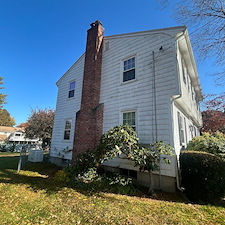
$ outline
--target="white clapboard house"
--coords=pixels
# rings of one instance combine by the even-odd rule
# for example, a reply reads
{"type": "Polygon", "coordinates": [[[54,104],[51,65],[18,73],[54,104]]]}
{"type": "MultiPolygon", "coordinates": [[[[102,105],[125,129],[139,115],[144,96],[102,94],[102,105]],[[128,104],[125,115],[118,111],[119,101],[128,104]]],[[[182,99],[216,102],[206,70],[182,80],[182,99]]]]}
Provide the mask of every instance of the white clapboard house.
{"type": "MultiPolygon", "coordinates": [[[[183,26],[152,30],[108,36],[104,36],[104,29],[100,21],[95,21],[87,33],[87,43],[85,52],[57,82],[58,94],[54,124],[50,153],[51,161],[56,164],[63,165],[70,162],[79,153],[86,149],[95,147],[101,135],[113,127],[125,123],[132,125],[138,133],[139,143],[147,145],[156,141],[161,141],[172,146],[175,150],[175,156],[168,165],[161,162],[159,171],[155,172],[155,187],[163,190],[174,191],[179,185],[179,155],[181,151],[193,137],[199,135],[199,129],[202,125],[202,121],[199,104],[202,99],[202,92],[187,28],[183,26]]],[[[148,177],[146,173],[141,173],[134,167],[132,162],[121,157],[108,162],[105,166],[136,178],[138,182],[144,185],[148,185],[148,177]]]]}

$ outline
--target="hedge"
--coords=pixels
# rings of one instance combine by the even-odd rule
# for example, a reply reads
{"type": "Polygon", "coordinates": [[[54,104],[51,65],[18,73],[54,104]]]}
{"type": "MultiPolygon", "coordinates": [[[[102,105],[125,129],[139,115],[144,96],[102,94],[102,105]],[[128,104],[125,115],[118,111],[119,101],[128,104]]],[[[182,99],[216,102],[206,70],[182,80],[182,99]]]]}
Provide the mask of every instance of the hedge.
{"type": "Polygon", "coordinates": [[[192,201],[196,202],[200,202],[211,203],[216,201],[224,197],[225,193],[225,162],[219,157],[215,155],[208,153],[204,152],[188,151],[184,151],[180,156],[181,175],[182,179],[182,185],[184,188],[188,198],[192,201]]]}

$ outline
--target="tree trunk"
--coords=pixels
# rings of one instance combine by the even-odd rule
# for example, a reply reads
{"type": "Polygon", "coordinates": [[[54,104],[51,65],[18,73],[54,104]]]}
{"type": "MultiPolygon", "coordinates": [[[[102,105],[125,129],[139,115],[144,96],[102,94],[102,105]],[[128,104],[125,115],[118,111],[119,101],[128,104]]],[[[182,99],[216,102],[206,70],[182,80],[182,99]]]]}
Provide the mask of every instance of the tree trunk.
{"type": "Polygon", "coordinates": [[[149,192],[148,190],[149,195],[152,195],[150,196],[155,195],[154,188],[154,183],[152,171],[150,171],[148,172],[149,176],[149,192]]]}

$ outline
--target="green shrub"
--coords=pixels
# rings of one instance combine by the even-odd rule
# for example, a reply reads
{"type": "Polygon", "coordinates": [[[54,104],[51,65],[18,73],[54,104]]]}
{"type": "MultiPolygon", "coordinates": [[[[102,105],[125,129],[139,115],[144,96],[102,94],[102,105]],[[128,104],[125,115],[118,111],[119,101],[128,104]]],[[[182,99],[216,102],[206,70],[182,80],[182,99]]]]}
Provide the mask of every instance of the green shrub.
{"type": "Polygon", "coordinates": [[[139,149],[137,133],[135,131],[132,127],[126,124],[123,125],[114,127],[104,134],[102,136],[100,140],[100,142],[96,150],[96,156],[101,162],[110,160],[111,159],[115,157],[120,155],[122,153],[126,154],[130,159],[130,155],[132,152],[139,149]]]}
{"type": "Polygon", "coordinates": [[[187,150],[201,151],[219,155],[225,153],[225,136],[223,133],[217,132],[213,134],[205,133],[202,134],[204,135],[197,137],[193,138],[192,141],[190,141],[187,147],[187,150]]]}
{"type": "Polygon", "coordinates": [[[5,144],[0,144],[0,152],[7,152],[7,149],[5,144]]]}
{"type": "Polygon", "coordinates": [[[138,192],[138,188],[134,183],[132,178],[127,177],[114,173],[116,174],[111,174],[111,176],[105,177],[106,184],[109,185],[109,190],[110,190],[117,193],[121,194],[125,194],[132,195],[137,193],[138,192]]]}
{"type": "Polygon", "coordinates": [[[78,155],[77,155],[76,159],[73,164],[74,165],[70,165],[66,168],[66,172],[71,176],[77,176],[87,172],[90,168],[92,168],[97,167],[98,163],[98,159],[97,161],[96,156],[95,150],[89,149],[88,150],[78,155]]]}
{"type": "Polygon", "coordinates": [[[215,155],[208,153],[204,152],[188,151],[184,151],[180,156],[181,175],[182,179],[182,185],[185,189],[186,194],[189,199],[195,202],[202,202],[211,203],[218,200],[222,197],[224,197],[225,191],[225,163],[222,159],[215,155]]]}
{"type": "MultiPolygon", "coordinates": [[[[102,162],[108,161],[113,158],[122,154],[122,153],[126,155],[127,159],[134,161],[135,166],[139,167],[141,172],[148,171],[152,177],[151,172],[157,169],[159,161],[160,155],[167,155],[172,156],[172,149],[170,145],[166,145],[162,142],[157,142],[149,146],[149,148],[140,147],[138,143],[138,139],[137,134],[133,128],[126,124],[124,125],[114,127],[104,134],[102,136],[96,149],[88,150],[82,154],[78,155],[73,165],[67,168],[67,172],[69,177],[76,182],[83,180],[83,182],[89,183],[99,178],[96,172],[100,172],[99,167],[102,162]]],[[[150,190],[154,189],[153,188],[153,179],[150,180],[150,190]]],[[[168,157],[164,157],[165,162],[169,163],[168,157]]]]}

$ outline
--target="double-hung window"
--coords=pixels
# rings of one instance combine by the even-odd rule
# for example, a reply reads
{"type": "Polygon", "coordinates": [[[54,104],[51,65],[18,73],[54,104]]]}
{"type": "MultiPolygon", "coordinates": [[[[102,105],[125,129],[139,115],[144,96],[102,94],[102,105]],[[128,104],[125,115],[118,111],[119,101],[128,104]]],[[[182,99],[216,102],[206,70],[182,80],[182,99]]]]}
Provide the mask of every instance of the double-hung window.
{"type": "Polygon", "coordinates": [[[130,58],[126,60],[123,61],[123,82],[130,81],[130,80],[134,80],[135,78],[135,57],[131,57],[133,58],[130,58]]]}
{"type": "Polygon", "coordinates": [[[75,83],[77,82],[73,81],[71,83],[70,81],[69,89],[68,98],[70,98],[74,97],[75,93],[75,83]]]}
{"type": "Polygon", "coordinates": [[[181,146],[185,144],[185,140],[184,127],[183,119],[180,113],[178,111],[178,119],[179,133],[180,144],[181,146]]]}
{"type": "Polygon", "coordinates": [[[136,128],[136,112],[134,111],[126,111],[128,112],[123,112],[122,117],[123,115],[123,124],[127,124],[131,126],[134,130],[138,130],[136,128]]]}
{"type": "Polygon", "coordinates": [[[65,121],[64,137],[64,140],[70,140],[70,136],[72,124],[72,120],[69,120],[69,119],[65,121]]]}

